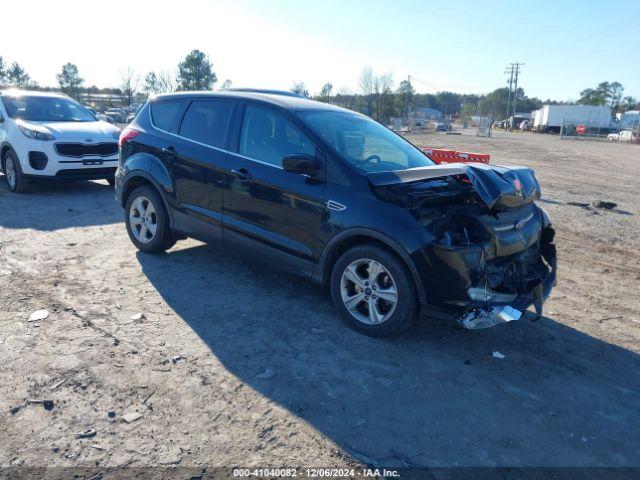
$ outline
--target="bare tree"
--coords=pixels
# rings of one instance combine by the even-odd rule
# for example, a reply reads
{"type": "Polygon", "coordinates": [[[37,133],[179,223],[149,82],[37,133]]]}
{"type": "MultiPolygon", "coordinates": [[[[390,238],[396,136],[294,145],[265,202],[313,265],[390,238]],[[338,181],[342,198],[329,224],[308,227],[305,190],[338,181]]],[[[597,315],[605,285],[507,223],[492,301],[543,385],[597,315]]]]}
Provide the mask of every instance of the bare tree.
{"type": "Polygon", "coordinates": [[[369,67],[364,67],[361,73],[359,81],[359,85],[363,94],[365,98],[367,109],[367,114],[372,116],[373,110],[373,103],[374,81],[374,77],[373,70],[369,67]]]}
{"type": "Polygon", "coordinates": [[[343,87],[338,90],[336,97],[336,101],[341,105],[346,108],[350,109],[355,110],[356,107],[355,96],[351,89],[347,87],[343,87]]]}
{"type": "Polygon", "coordinates": [[[309,98],[310,96],[309,92],[308,91],[304,82],[294,82],[294,83],[291,88],[290,91],[298,95],[309,98]]]}
{"type": "Polygon", "coordinates": [[[394,112],[393,80],[393,76],[391,72],[377,76],[377,82],[380,93],[378,101],[378,105],[379,107],[377,120],[381,121],[385,121],[390,119],[394,112]]]}
{"type": "Polygon", "coordinates": [[[151,71],[145,76],[144,81],[143,91],[149,96],[154,94],[158,92],[158,81],[157,76],[155,72],[151,71]]]}
{"type": "Polygon", "coordinates": [[[221,88],[222,89],[227,89],[232,87],[232,81],[229,79],[227,79],[222,83],[221,88]]]}
{"type": "Polygon", "coordinates": [[[373,110],[370,114],[375,120],[380,120],[381,106],[380,97],[381,99],[381,92],[380,77],[374,74],[372,77],[372,100],[373,110]]]}
{"type": "Polygon", "coordinates": [[[121,77],[121,87],[123,98],[127,103],[129,107],[132,103],[135,95],[138,89],[139,84],[140,80],[138,75],[135,73],[131,67],[127,67],[126,71],[120,73],[121,77]]]}
{"type": "Polygon", "coordinates": [[[2,56],[0,56],[0,86],[4,84],[6,73],[6,65],[2,56]]]}
{"type": "Polygon", "coordinates": [[[329,102],[332,92],[333,88],[333,84],[329,82],[326,82],[321,89],[321,90],[317,96],[317,99],[324,102],[329,102]]]}
{"type": "Polygon", "coordinates": [[[177,73],[166,70],[163,70],[157,73],[157,85],[158,93],[164,93],[173,92],[177,90],[177,73]]]}

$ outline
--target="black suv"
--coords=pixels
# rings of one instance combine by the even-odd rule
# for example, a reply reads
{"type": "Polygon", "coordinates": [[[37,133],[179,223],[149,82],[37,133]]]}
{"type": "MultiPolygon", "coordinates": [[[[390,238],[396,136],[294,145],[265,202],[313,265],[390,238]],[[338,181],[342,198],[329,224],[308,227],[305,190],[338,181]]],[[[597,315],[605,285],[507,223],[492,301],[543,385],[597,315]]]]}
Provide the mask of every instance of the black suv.
{"type": "Polygon", "coordinates": [[[427,306],[454,312],[465,328],[481,328],[520,318],[521,311],[534,304],[538,314],[556,279],[556,259],[552,228],[547,214],[533,203],[541,194],[532,170],[472,164],[437,165],[399,135],[367,117],[345,109],[291,95],[251,91],[165,94],[150,100],[120,137],[120,160],[116,175],[117,201],[124,207],[126,228],[133,243],[144,253],[168,250],[180,238],[190,237],[229,244],[329,287],[334,304],[349,325],[371,336],[385,336],[406,328],[427,306]]]}

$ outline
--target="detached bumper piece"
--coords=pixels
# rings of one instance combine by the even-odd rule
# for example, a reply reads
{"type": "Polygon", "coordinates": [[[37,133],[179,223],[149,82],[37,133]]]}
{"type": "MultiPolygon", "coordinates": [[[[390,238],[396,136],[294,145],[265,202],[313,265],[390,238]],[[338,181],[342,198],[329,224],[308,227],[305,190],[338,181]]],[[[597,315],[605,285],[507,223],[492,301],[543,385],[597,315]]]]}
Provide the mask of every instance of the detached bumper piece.
{"type": "Polygon", "coordinates": [[[507,305],[503,306],[487,307],[475,307],[463,314],[458,320],[461,325],[466,329],[473,330],[488,328],[501,324],[519,320],[522,316],[522,312],[507,305]]]}

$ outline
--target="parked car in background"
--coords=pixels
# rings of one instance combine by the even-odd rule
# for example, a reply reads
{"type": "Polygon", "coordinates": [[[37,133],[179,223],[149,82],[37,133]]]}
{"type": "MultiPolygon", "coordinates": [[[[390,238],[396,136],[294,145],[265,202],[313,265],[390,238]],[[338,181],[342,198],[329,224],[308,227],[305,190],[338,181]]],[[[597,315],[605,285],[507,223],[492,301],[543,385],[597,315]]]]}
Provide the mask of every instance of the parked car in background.
{"type": "Polygon", "coordinates": [[[269,261],[329,287],[335,306],[349,326],[371,336],[387,336],[410,326],[420,310],[439,307],[455,314],[466,329],[483,328],[519,318],[523,310],[534,304],[540,316],[543,302],[555,284],[556,260],[553,229],[547,214],[533,202],[540,197],[540,188],[532,170],[525,167],[508,168],[481,164],[436,164],[402,137],[364,115],[304,98],[255,92],[225,91],[161,95],[149,101],[120,136],[121,154],[116,179],[116,199],[124,209],[125,226],[132,242],[141,252],[162,252],[181,238],[193,237],[234,247],[256,261],[269,261]]]}
{"type": "Polygon", "coordinates": [[[125,123],[126,119],[126,113],[123,108],[112,107],[114,108],[110,108],[105,111],[105,115],[111,117],[114,123],[125,123]]]}
{"type": "Polygon", "coordinates": [[[631,130],[623,130],[616,133],[611,133],[607,135],[607,140],[615,142],[621,142],[628,143],[632,142],[633,135],[631,130]]]}
{"type": "Polygon", "coordinates": [[[130,123],[135,117],[140,110],[142,106],[141,104],[134,104],[133,106],[132,104],[131,112],[127,115],[126,119],[126,123],[130,123]]]}
{"type": "Polygon", "coordinates": [[[113,118],[105,114],[99,113],[98,113],[95,115],[98,120],[105,121],[105,122],[113,124],[114,122],[113,118]]]}
{"type": "Polygon", "coordinates": [[[612,142],[618,142],[620,137],[620,132],[615,132],[613,133],[609,133],[607,136],[607,140],[611,141],[612,142]]]}
{"type": "Polygon", "coordinates": [[[88,110],[99,120],[105,121],[109,123],[113,123],[113,119],[110,117],[106,115],[99,113],[93,108],[85,105],[85,107],[88,110]]]}
{"type": "Polygon", "coordinates": [[[436,132],[441,131],[452,131],[452,126],[450,123],[446,122],[437,122],[435,125],[435,130],[436,132]]]}
{"type": "Polygon", "coordinates": [[[107,179],[111,184],[117,166],[119,129],[96,118],[91,111],[67,96],[55,93],[13,90],[0,92],[0,167],[5,174],[11,191],[20,192],[27,190],[29,181],[81,179],[107,179]]]}

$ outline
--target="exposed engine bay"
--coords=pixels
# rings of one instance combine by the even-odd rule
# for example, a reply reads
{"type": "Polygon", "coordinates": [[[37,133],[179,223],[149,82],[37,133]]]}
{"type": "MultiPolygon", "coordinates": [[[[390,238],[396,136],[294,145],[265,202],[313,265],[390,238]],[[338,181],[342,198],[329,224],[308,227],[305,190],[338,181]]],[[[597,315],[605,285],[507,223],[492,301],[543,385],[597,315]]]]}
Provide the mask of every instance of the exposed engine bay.
{"type": "Polygon", "coordinates": [[[512,168],[483,165],[453,164],[446,167],[429,167],[369,175],[377,196],[381,199],[405,207],[433,238],[423,252],[432,271],[437,273],[437,279],[424,278],[428,288],[436,296],[451,297],[452,292],[457,293],[456,305],[463,309],[459,319],[465,328],[483,328],[519,319],[521,315],[514,313],[535,305],[536,319],[542,315],[542,305],[555,283],[556,254],[553,242],[554,232],[546,215],[534,202],[540,195],[540,188],[532,170],[525,168],[512,168]]]}

